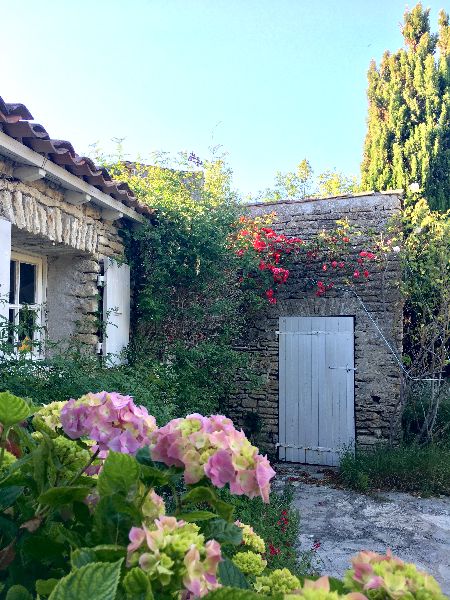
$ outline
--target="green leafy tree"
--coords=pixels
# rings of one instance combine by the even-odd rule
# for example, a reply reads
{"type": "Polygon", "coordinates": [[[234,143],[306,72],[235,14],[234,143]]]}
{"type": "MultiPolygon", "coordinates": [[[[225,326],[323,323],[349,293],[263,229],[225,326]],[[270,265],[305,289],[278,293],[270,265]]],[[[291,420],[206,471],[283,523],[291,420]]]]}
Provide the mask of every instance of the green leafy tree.
{"type": "Polygon", "coordinates": [[[309,161],[305,157],[297,166],[295,171],[284,172],[278,171],[275,176],[274,186],[265,190],[257,195],[257,199],[269,202],[276,202],[285,200],[302,198],[306,197],[312,193],[313,183],[313,170],[309,161]]]}
{"type": "Polygon", "coordinates": [[[404,188],[407,194],[411,183],[418,183],[432,209],[445,210],[450,207],[450,32],[448,15],[442,10],[439,16],[439,33],[435,34],[430,32],[429,11],[419,3],[412,9],[405,12],[402,31],[405,47],[392,54],[386,50],[379,66],[372,60],[368,73],[368,124],[363,161],[361,167],[362,189],[387,189],[404,188]]]}
{"type": "Polygon", "coordinates": [[[357,190],[358,186],[357,181],[355,177],[348,177],[335,169],[329,169],[314,177],[314,172],[310,162],[305,157],[297,166],[295,171],[282,172],[278,171],[275,176],[274,186],[259,193],[254,200],[270,202],[276,202],[294,199],[302,199],[308,197],[320,197],[352,193],[357,190]]]}
{"type": "Polygon", "coordinates": [[[358,183],[356,177],[349,177],[333,168],[332,170],[327,170],[317,176],[317,194],[319,197],[328,196],[337,196],[343,194],[350,194],[356,192],[358,188],[358,183]]]}

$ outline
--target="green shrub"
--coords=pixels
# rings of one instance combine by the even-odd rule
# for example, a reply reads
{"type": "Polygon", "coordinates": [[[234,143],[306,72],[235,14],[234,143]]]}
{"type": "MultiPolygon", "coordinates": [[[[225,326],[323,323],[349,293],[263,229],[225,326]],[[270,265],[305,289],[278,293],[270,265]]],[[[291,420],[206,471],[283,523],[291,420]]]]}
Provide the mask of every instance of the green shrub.
{"type": "Polygon", "coordinates": [[[191,413],[198,412],[205,414],[212,414],[223,411],[236,387],[236,374],[238,370],[247,366],[247,357],[242,353],[234,350],[226,345],[219,344],[213,341],[203,341],[190,348],[180,342],[172,345],[170,359],[163,365],[158,366],[158,381],[159,389],[169,395],[176,412],[175,416],[184,416],[191,413]]]}
{"type": "Polygon", "coordinates": [[[161,385],[162,377],[156,366],[153,370],[146,365],[127,365],[111,368],[103,368],[97,358],[74,354],[69,358],[60,356],[44,361],[35,362],[24,359],[23,360],[0,364],[0,391],[8,390],[19,396],[30,398],[36,404],[47,404],[54,401],[61,401],[79,397],[88,392],[97,392],[114,389],[122,394],[133,396],[138,404],[142,404],[156,417],[159,422],[163,422],[173,417],[175,410],[172,396],[166,385],[161,385]]]}
{"type": "Polygon", "coordinates": [[[450,494],[450,447],[446,444],[431,444],[423,447],[413,444],[396,447],[384,446],[378,446],[371,450],[358,450],[354,455],[349,452],[343,456],[340,466],[340,480],[349,487],[363,492],[374,489],[397,490],[419,493],[423,495],[442,494],[450,494]]]}

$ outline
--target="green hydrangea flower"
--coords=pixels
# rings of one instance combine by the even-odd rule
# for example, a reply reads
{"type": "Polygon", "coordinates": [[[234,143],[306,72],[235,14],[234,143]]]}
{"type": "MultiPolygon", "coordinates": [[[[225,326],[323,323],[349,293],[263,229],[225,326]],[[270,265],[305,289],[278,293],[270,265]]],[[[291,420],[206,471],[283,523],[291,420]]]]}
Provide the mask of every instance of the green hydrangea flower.
{"type": "Polygon", "coordinates": [[[51,437],[56,437],[59,435],[56,431],[57,429],[61,429],[61,424],[60,415],[62,407],[67,403],[63,402],[57,402],[55,401],[43,407],[38,411],[35,414],[32,421],[35,430],[40,432],[45,433],[51,437]]]}
{"type": "Polygon", "coordinates": [[[286,594],[300,588],[300,580],[295,576],[286,568],[282,569],[276,569],[266,576],[257,577],[254,587],[257,592],[268,594],[284,593],[286,594]]]}
{"type": "Polygon", "coordinates": [[[17,460],[16,456],[9,452],[10,451],[4,450],[3,460],[0,466],[0,477],[7,472],[10,466],[17,460]]]}
{"type": "Polygon", "coordinates": [[[90,458],[90,454],[87,450],[82,448],[74,441],[70,440],[63,436],[57,436],[53,441],[56,456],[60,464],[60,470],[64,476],[69,478],[74,475],[87,465],[90,458]]]}
{"type": "Polygon", "coordinates": [[[417,569],[414,564],[406,563],[395,557],[389,552],[385,555],[381,555],[374,552],[364,551],[352,559],[352,568],[345,573],[344,582],[347,589],[363,593],[370,600],[382,600],[386,599],[399,600],[444,600],[445,598],[436,580],[430,575],[417,569]]]}
{"type": "Polygon", "coordinates": [[[260,554],[257,554],[251,551],[247,551],[243,552],[238,552],[233,556],[232,561],[245,575],[251,575],[258,576],[262,574],[267,565],[267,561],[262,558],[260,554]]]}
{"type": "Polygon", "coordinates": [[[197,524],[179,521],[174,517],[163,516],[152,523],[141,528],[133,527],[130,531],[127,558],[127,566],[132,568],[138,565],[148,577],[151,583],[155,598],[179,598],[181,589],[189,592],[188,597],[203,597],[207,592],[219,587],[216,575],[218,565],[221,559],[221,552],[220,545],[214,539],[206,542],[197,524]]]}
{"type": "Polygon", "coordinates": [[[252,527],[236,520],[235,524],[242,529],[243,540],[243,544],[250,549],[260,554],[265,553],[266,549],[265,543],[263,539],[259,535],[255,533],[252,527]]]}

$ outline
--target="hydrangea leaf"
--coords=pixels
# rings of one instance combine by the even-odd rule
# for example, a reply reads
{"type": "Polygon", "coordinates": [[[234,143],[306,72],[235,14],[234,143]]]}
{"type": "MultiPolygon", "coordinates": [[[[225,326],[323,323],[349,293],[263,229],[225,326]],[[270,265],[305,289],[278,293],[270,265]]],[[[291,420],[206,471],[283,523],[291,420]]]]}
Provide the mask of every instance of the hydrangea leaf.
{"type": "Polygon", "coordinates": [[[220,500],[213,488],[205,486],[200,486],[190,489],[182,498],[182,504],[192,504],[207,503],[211,505],[220,517],[228,521],[231,521],[234,511],[234,507],[230,504],[220,500]]]}
{"type": "Polygon", "coordinates": [[[219,564],[218,574],[219,572],[219,579],[222,585],[242,589],[248,589],[249,587],[247,580],[241,571],[234,565],[230,559],[226,558],[219,564]]]}
{"type": "Polygon", "coordinates": [[[111,544],[106,544],[88,548],[89,547],[75,549],[71,554],[71,560],[72,568],[79,568],[93,562],[114,562],[126,556],[126,548],[122,546],[111,544]]]}
{"type": "Polygon", "coordinates": [[[37,594],[40,596],[49,596],[58,583],[59,580],[52,578],[47,580],[39,579],[37,580],[35,585],[37,594]]]}
{"type": "Polygon", "coordinates": [[[155,487],[160,486],[167,485],[169,481],[169,478],[166,473],[154,467],[149,466],[141,463],[140,468],[141,480],[149,487],[155,487]]]}
{"type": "Polygon", "coordinates": [[[206,539],[214,539],[222,544],[229,544],[239,546],[242,542],[243,536],[242,529],[234,524],[221,519],[215,519],[202,523],[201,529],[206,539]]]}
{"type": "Polygon", "coordinates": [[[136,455],[135,455],[137,460],[140,464],[149,466],[150,467],[155,467],[155,464],[151,457],[150,452],[150,450],[148,446],[144,446],[137,451],[136,455]]]}
{"type": "Polygon", "coordinates": [[[93,534],[95,541],[99,544],[115,544],[117,541],[125,543],[128,538],[128,533],[133,525],[140,522],[142,518],[140,511],[130,502],[125,499],[122,495],[117,494],[101,498],[95,508],[94,515],[94,525],[93,534]]]}
{"type": "Polygon", "coordinates": [[[205,502],[211,504],[215,503],[218,499],[217,495],[213,489],[209,487],[203,486],[199,486],[193,488],[183,495],[181,499],[183,503],[188,504],[194,504],[201,503],[205,502]]]}
{"type": "Polygon", "coordinates": [[[89,598],[89,600],[110,600],[115,598],[119,581],[121,567],[123,559],[113,563],[103,563],[101,562],[88,564],[70,573],[65,577],[60,580],[50,595],[48,600],[79,600],[82,598],[89,598]]]}
{"type": "Polygon", "coordinates": [[[85,486],[62,486],[60,487],[52,488],[40,495],[38,500],[40,504],[47,505],[55,508],[63,505],[70,504],[77,501],[82,502],[90,492],[90,488],[85,486]]]}
{"type": "Polygon", "coordinates": [[[24,586],[20,585],[14,585],[9,588],[8,592],[7,592],[5,600],[33,600],[32,596],[28,590],[24,586]]]}
{"type": "Polygon", "coordinates": [[[3,511],[11,506],[22,494],[25,488],[21,486],[17,486],[13,485],[15,486],[10,486],[0,489],[0,511],[3,511]]]}
{"type": "Polygon", "coordinates": [[[139,465],[134,457],[127,454],[110,451],[98,479],[98,490],[101,497],[112,495],[119,493],[128,496],[132,490],[136,488],[139,478],[139,465]]]}
{"type": "Polygon", "coordinates": [[[154,600],[154,596],[151,589],[151,585],[148,576],[140,568],[136,567],[128,572],[123,581],[123,586],[129,600],[154,600]]]}
{"type": "Polygon", "coordinates": [[[33,470],[33,478],[36,484],[38,493],[41,493],[49,487],[53,486],[55,482],[56,471],[53,467],[52,446],[49,436],[43,435],[38,447],[31,453],[33,470]]]}
{"type": "Polygon", "coordinates": [[[216,514],[209,511],[193,511],[188,513],[183,513],[177,516],[178,519],[188,522],[206,521],[212,519],[216,518],[217,516],[216,514]]]}
{"type": "Polygon", "coordinates": [[[6,430],[10,428],[10,427],[23,421],[33,414],[33,411],[25,400],[12,394],[9,392],[0,392],[0,421],[6,430]]]}
{"type": "Polygon", "coordinates": [[[11,539],[17,534],[18,528],[17,524],[7,517],[3,515],[0,515],[0,530],[5,539],[11,539]]]}
{"type": "Polygon", "coordinates": [[[231,504],[218,499],[213,505],[218,515],[225,520],[229,522],[233,521],[234,510],[235,512],[235,507],[231,504]]]}

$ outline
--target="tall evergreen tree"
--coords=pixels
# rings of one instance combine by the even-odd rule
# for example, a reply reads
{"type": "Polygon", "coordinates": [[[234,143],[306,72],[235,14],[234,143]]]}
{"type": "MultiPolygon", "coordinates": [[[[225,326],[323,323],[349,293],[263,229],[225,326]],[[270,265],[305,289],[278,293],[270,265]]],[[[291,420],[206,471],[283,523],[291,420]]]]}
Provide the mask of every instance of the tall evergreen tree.
{"type": "Polygon", "coordinates": [[[393,54],[386,50],[379,67],[372,60],[368,73],[368,126],[361,172],[362,189],[389,189],[402,188],[407,191],[411,183],[417,182],[432,208],[442,210],[450,209],[450,35],[449,16],[442,10],[439,16],[439,34],[430,33],[429,11],[419,3],[410,11],[405,12],[402,32],[406,46],[393,54]]]}

